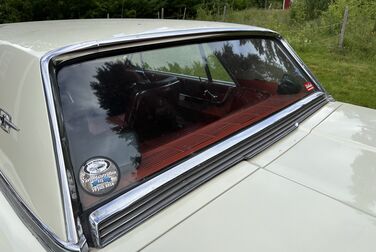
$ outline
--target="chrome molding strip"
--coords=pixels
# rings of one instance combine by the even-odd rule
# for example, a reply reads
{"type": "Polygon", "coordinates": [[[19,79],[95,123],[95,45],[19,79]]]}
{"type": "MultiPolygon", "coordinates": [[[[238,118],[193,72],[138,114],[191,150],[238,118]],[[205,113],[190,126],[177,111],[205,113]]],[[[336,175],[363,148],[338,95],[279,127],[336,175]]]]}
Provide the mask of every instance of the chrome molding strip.
{"type": "Polygon", "coordinates": [[[82,50],[89,49],[93,47],[104,47],[123,44],[132,42],[137,42],[145,40],[150,40],[170,38],[176,38],[182,36],[185,38],[192,36],[201,38],[205,35],[221,34],[228,35],[240,33],[251,35],[261,35],[278,37],[280,35],[272,30],[266,29],[253,27],[249,27],[241,26],[243,27],[219,28],[197,28],[183,29],[163,31],[154,31],[142,33],[127,35],[123,37],[112,38],[107,40],[95,41],[89,41],[85,43],[81,43],[69,46],[56,50],[56,52],[66,53],[71,52],[82,50]]]}
{"type": "Polygon", "coordinates": [[[69,243],[78,245],[79,239],[76,225],[75,221],[75,217],[73,213],[72,201],[66,171],[60,138],[55,107],[50,79],[49,67],[49,63],[54,54],[46,54],[41,60],[41,64],[42,78],[44,85],[44,89],[47,105],[52,136],[57,165],[63,204],[63,209],[64,213],[67,238],[69,243]]]}
{"type": "MultiPolygon", "coordinates": [[[[272,126],[277,122],[282,120],[288,117],[308,104],[320,98],[327,102],[325,93],[321,92],[316,92],[281,111],[245,130],[223,141],[187,160],[182,163],[147,181],[122,195],[112,201],[92,212],[89,217],[93,239],[97,247],[103,247],[123,233],[114,236],[103,242],[101,239],[101,229],[100,225],[110,219],[111,217],[120,215],[126,209],[130,208],[139,201],[146,198],[154,192],[163,187],[171,183],[176,179],[190,172],[194,172],[195,169],[207,161],[214,158],[220,154],[224,153],[240,143],[260,132],[272,126]]],[[[289,133],[298,126],[299,120],[302,120],[303,115],[297,118],[287,131],[289,133]]],[[[258,151],[262,150],[269,143],[262,142],[258,147],[258,151]]],[[[274,136],[273,140],[276,141],[281,137],[279,133],[274,136]]],[[[245,157],[252,157],[252,152],[245,157]]],[[[320,107],[324,104],[320,104],[320,107]]]]}
{"type": "Polygon", "coordinates": [[[238,28],[234,27],[232,28],[212,28],[190,29],[177,30],[173,31],[156,32],[152,32],[130,35],[122,37],[99,41],[90,41],[67,46],[49,52],[45,57],[48,55],[63,61],[97,52],[103,52],[109,50],[124,49],[127,45],[132,44],[132,47],[145,45],[141,43],[152,44],[158,44],[157,40],[161,39],[164,42],[169,39],[174,42],[178,42],[180,37],[185,40],[192,38],[194,39],[219,38],[222,36],[226,36],[247,35],[254,36],[256,35],[274,37],[279,37],[279,34],[271,30],[259,28],[258,29],[252,28],[240,27],[238,28]],[[87,52],[91,49],[100,49],[101,50],[87,52]],[[148,42],[153,41],[152,43],[148,42]]]}
{"type": "Polygon", "coordinates": [[[251,27],[247,27],[243,26],[244,27],[219,28],[195,28],[170,31],[160,32],[162,31],[152,32],[148,32],[132,35],[130,35],[123,37],[105,40],[98,42],[98,46],[106,46],[128,42],[133,42],[146,39],[150,39],[163,38],[184,36],[185,37],[192,35],[196,37],[198,36],[207,35],[218,33],[229,35],[232,33],[236,33],[238,32],[242,33],[246,32],[254,35],[258,34],[262,34],[266,36],[273,36],[277,37],[279,34],[271,30],[267,29],[251,27]]]}
{"type": "Polygon", "coordinates": [[[18,216],[29,229],[47,251],[66,252],[78,252],[87,250],[86,241],[83,236],[76,244],[63,241],[51,232],[48,227],[44,225],[42,221],[37,217],[23,201],[4,175],[0,169],[0,190],[4,195],[15,211],[18,216]]]}
{"type": "MultiPolygon", "coordinates": [[[[82,239],[82,234],[78,236],[77,226],[75,221],[76,217],[73,212],[72,203],[63,153],[56,109],[53,94],[51,77],[54,73],[53,63],[57,60],[62,61],[80,56],[109,50],[122,49],[128,47],[138,46],[142,43],[151,44],[157,44],[159,40],[170,42],[178,41],[189,38],[195,39],[200,38],[221,38],[221,36],[228,36],[247,35],[251,36],[259,35],[280,38],[278,33],[270,30],[259,28],[242,26],[237,28],[207,28],[152,32],[132,35],[128,35],[123,37],[100,41],[91,41],[63,47],[49,52],[41,58],[40,65],[51,129],[56,158],[57,165],[60,181],[68,242],[77,249],[82,239]]],[[[220,146],[215,146],[216,150],[210,149],[191,159],[163,174],[165,175],[163,180],[160,179],[149,181],[111,202],[111,209],[106,205],[98,209],[90,215],[90,220],[95,227],[101,221],[115,212],[119,211],[139,198],[156,189],[165,182],[172,179],[189,167],[194,167],[203,158],[207,158],[207,155],[214,155],[226,149],[246,136],[237,134],[226,141],[222,142],[220,146]]],[[[288,114],[291,110],[284,110],[265,121],[265,123],[269,123],[288,114]]],[[[316,93],[293,105],[298,107],[304,105],[303,103],[315,98],[324,93],[316,93]]],[[[310,76],[320,90],[323,90],[317,81],[313,78],[308,69],[302,69],[310,76]]],[[[261,130],[262,126],[254,125],[247,134],[261,130]]],[[[288,50],[292,50],[285,41],[281,40],[288,50]]],[[[296,58],[295,53],[291,51],[295,59],[302,65],[300,60],[296,58]]],[[[57,239],[57,243],[64,244],[64,242],[57,239]]]]}

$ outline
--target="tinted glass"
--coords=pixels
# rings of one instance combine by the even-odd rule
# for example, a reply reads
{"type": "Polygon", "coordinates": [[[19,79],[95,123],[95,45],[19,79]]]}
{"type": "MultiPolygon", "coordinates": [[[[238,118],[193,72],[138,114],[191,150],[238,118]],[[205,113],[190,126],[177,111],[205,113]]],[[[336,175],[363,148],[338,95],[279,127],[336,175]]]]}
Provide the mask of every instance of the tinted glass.
{"type": "Polygon", "coordinates": [[[126,190],[147,178],[217,142],[240,130],[257,122],[291,104],[315,90],[315,88],[281,48],[278,42],[270,39],[254,38],[247,39],[194,44],[139,52],[91,60],[66,66],[58,72],[58,83],[66,136],[63,140],[69,152],[69,159],[75,175],[83,208],[88,208],[118,192],[126,190]],[[100,173],[107,169],[108,173],[100,173]]]}

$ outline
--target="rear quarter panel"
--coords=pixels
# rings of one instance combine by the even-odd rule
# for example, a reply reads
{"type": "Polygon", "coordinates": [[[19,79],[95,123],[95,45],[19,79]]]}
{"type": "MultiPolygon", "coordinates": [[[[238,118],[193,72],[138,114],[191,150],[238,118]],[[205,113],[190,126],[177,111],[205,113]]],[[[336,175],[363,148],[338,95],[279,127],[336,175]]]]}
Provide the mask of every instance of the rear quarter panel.
{"type": "Polygon", "coordinates": [[[64,217],[58,175],[55,160],[44,94],[39,61],[39,57],[30,53],[25,49],[0,42],[0,107],[12,116],[12,120],[21,131],[11,130],[9,134],[0,129],[0,170],[17,193],[36,216],[59,237],[64,240],[66,239],[64,217]]]}

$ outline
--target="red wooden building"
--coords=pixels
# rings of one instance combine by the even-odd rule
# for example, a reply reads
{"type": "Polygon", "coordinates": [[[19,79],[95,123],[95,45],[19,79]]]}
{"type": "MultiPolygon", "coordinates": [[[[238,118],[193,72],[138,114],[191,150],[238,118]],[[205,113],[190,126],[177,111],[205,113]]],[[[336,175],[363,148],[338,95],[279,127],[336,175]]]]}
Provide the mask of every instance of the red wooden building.
{"type": "Polygon", "coordinates": [[[289,9],[293,1],[294,0],[283,0],[283,9],[289,9]]]}

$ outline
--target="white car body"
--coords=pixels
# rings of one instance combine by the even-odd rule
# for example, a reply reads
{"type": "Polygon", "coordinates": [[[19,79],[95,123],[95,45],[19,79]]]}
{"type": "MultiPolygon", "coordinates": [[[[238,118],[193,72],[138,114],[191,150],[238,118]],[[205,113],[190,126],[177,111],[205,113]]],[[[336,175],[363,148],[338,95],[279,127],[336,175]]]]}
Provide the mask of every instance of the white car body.
{"type": "Polygon", "coordinates": [[[46,249],[39,241],[29,224],[16,209],[19,205],[9,204],[5,187],[9,186],[11,191],[23,206],[35,219],[60,247],[73,251],[85,250],[96,251],[315,251],[376,251],[376,111],[332,100],[298,125],[296,129],[254,157],[242,161],[184,196],[128,232],[102,248],[88,247],[78,228],[70,198],[66,172],[58,167],[63,161],[55,151],[61,147],[54,137],[52,116],[46,96],[49,91],[43,84],[46,80],[42,73],[41,65],[51,51],[70,50],[84,46],[93,47],[96,43],[102,45],[140,40],[144,37],[178,33],[195,35],[200,30],[218,29],[223,31],[250,30],[260,32],[270,32],[264,29],[234,24],[190,21],[154,20],[75,20],[71,21],[50,21],[0,25],[0,108],[12,115],[12,121],[21,131],[11,130],[9,134],[0,129],[0,173],[3,180],[0,193],[0,251],[42,251],[46,249]]]}

